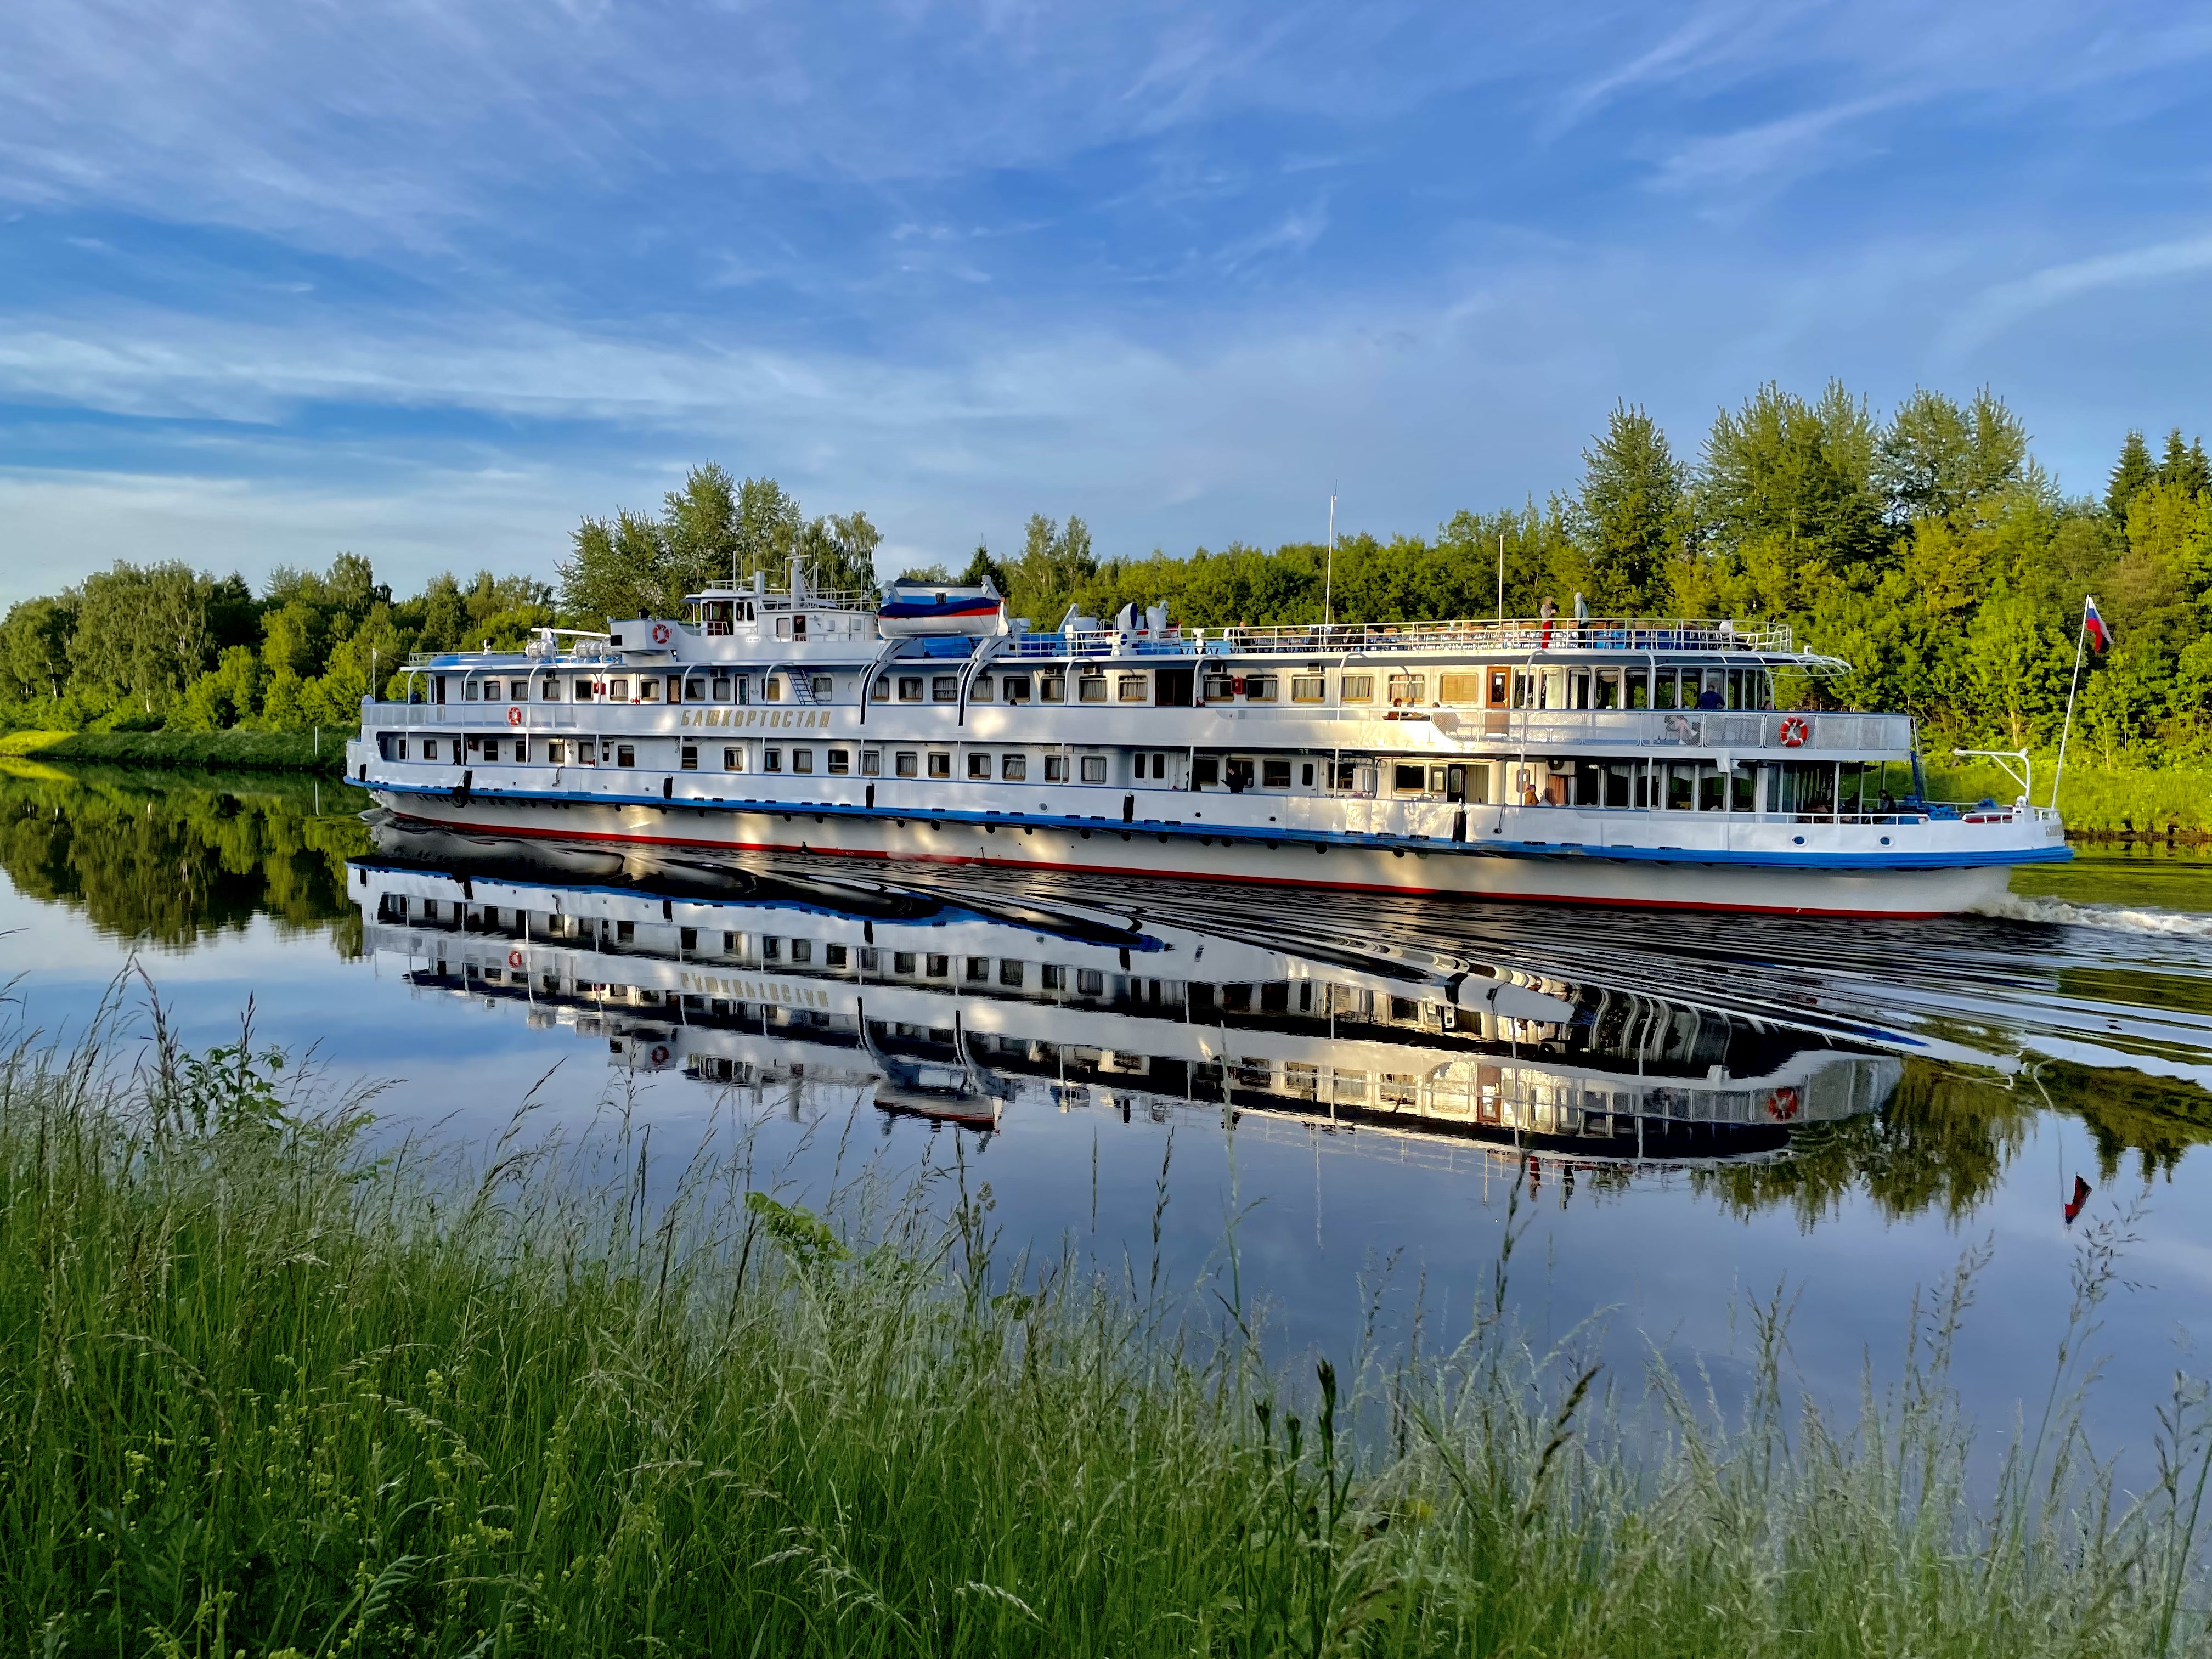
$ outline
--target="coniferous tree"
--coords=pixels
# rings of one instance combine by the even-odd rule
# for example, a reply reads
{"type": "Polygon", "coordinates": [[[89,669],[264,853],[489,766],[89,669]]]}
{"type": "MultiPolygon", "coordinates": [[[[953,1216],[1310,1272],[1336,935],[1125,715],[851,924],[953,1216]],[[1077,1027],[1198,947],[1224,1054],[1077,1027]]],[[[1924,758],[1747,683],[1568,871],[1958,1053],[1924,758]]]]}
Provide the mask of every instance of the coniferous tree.
{"type": "Polygon", "coordinates": [[[1683,470],[1674,457],[1664,433],[1641,406],[1621,403],[1611,412],[1607,432],[1583,452],[1584,476],[1571,514],[1575,538],[1589,565],[1582,586],[1592,605],[1602,614],[1640,612],[1658,602],[1667,591],[1669,568],[1683,538],[1683,470]]]}
{"type": "Polygon", "coordinates": [[[2141,430],[2130,430],[2118,459],[2109,477],[2104,499],[2106,508],[2116,522],[2125,524],[2129,507],[2138,492],[2156,480],[2157,471],[2141,430]]]}

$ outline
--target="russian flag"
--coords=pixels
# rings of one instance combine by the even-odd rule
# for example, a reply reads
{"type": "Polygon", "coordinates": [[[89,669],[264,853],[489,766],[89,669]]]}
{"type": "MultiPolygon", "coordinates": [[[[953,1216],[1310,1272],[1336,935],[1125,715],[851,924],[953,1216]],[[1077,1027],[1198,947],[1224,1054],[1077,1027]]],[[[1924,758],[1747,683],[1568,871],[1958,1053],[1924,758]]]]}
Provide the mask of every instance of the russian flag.
{"type": "Polygon", "coordinates": [[[2082,625],[2086,637],[2100,653],[2106,652],[2111,643],[2110,631],[2102,620],[2093,598],[2085,598],[2085,609],[2082,625]]]}

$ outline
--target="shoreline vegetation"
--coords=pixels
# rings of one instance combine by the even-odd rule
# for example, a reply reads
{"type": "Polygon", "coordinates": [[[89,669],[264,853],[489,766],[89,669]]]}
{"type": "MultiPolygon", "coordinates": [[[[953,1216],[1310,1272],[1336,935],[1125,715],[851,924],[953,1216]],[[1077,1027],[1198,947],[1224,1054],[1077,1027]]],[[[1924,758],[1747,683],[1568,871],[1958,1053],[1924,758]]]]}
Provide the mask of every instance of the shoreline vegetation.
{"type": "Polygon", "coordinates": [[[337,778],[343,775],[345,744],[359,729],[350,726],[300,731],[266,731],[236,728],[217,731],[17,731],[0,737],[0,759],[141,768],[297,772],[337,778]]]}
{"type": "Polygon", "coordinates": [[[1945,1380],[1971,1300],[1972,1263],[1911,1317],[1903,1371],[1845,1423],[1794,1404],[1780,1304],[1750,1310],[1757,1355],[1741,1408],[1727,1413],[1665,1371],[1626,1387],[1588,1362],[1589,1332],[1547,1353],[1528,1348],[1510,1315],[1512,1218],[1492,1291],[1454,1346],[1277,1367],[1261,1359],[1230,1234],[1210,1295],[1178,1297],[1144,1269],[1001,1253],[988,1190],[957,1160],[896,1194],[857,1179],[809,1211],[752,1166],[742,1139],[689,1164],[662,1202],[625,1116],[600,1146],[524,1144],[528,1102],[482,1164],[416,1143],[374,1147],[363,1093],[334,1097],[252,1038],[193,1054],[167,1036],[157,1005],[145,1048],[119,1043],[112,1018],[70,1052],[22,1042],[0,1065],[0,1613],[40,1651],[386,1655],[446,1653],[1295,1654],[2182,1656],[2209,1652],[2200,1532],[2212,1447],[2203,1389],[2184,1378],[2154,1423],[2159,1478],[2141,1493],[2114,1492],[2079,1432],[2100,1302],[2118,1277],[2126,1219],[2090,1224],[2049,1391],[1990,1467],[1945,1380]]]}
{"type": "MultiPolygon", "coordinates": [[[[1101,556],[1081,518],[1030,517],[1018,546],[901,573],[921,580],[994,580],[1014,614],[1050,629],[1069,611],[1106,617],[1127,603],[1162,604],[1183,627],[1363,623],[1534,613],[1547,598],[1568,614],[1580,594],[1596,615],[1706,616],[1789,623],[1802,646],[1849,661],[1848,674],[1784,689],[1804,705],[1903,711],[1917,716],[1931,759],[1961,750],[2034,751],[2045,780],[2069,702],[2075,705],[2068,775],[2082,827],[2103,834],[2212,829],[2212,461],[2177,428],[2157,448],[2130,432],[2099,493],[2063,495],[2036,461],[2020,420],[1988,389],[1964,401],[1922,388],[1883,416],[1834,382],[1810,399],[1770,383],[1717,416],[1688,459],[1642,408],[1621,403],[1586,449],[1572,489],[1498,512],[1459,511],[1429,533],[1346,533],[1331,551],[1319,541],[1101,556]],[[2112,643],[2075,663],[2085,596],[2096,596],[2112,643]]],[[[538,626],[604,627],[610,617],[678,614],[685,592],[762,571],[779,585],[794,557],[827,589],[860,590],[893,572],[875,564],[883,536],[862,512],[810,517],[772,477],[737,478],[710,461],[651,510],[584,517],[550,575],[441,574],[403,598],[361,556],[340,553],[325,570],[279,568],[261,587],[173,562],[115,565],[59,593],[15,603],[0,623],[0,731],[78,732],[84,758],[261,765],[250,737],[352,728],[363,696],[404,696],[411,653],[519,648],[538,626]],[[125,732],[158,733],[179,744],[245,732],[239,748],[100,747],[125,732]]]]}

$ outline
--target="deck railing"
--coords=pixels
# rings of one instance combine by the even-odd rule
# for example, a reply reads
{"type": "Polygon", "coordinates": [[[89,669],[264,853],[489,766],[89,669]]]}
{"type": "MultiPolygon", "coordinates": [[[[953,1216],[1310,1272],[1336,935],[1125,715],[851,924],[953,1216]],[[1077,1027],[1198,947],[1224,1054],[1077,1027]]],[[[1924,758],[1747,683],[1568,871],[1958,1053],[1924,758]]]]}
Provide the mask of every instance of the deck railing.
{"type": "Polygon", "coordinates": [[[1540,651],[1790,653],[1795,649],[1791,629],[1784,623],[1739,623],[1720,619],[1595,618],[1586,620],[1516,619],[1383,624],[1349,624],[1227,629],[1206,635],[1206,650],[1219,653],[1379,652],[1446,649],[1530,653],[1540,651]]]}

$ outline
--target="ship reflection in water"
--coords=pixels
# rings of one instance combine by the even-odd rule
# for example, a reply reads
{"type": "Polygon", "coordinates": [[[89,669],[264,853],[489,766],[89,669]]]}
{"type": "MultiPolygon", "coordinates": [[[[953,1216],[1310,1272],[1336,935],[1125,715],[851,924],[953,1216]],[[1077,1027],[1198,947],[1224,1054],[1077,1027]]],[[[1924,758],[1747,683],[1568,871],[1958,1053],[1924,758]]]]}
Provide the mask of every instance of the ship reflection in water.
{"type": "Polygon", "coordinates": [[[514,1008],[532,1024],[604,1043],[611,1065],[728,1086],[867,1097],[884,1114],[927,1116],[986,1132],[1018,1128],[1024,1109],[1085,1107],[1161,1119],[1179,1105],[1222,1109],[1231,1124],[1276,1120],[1347,1136],[1413,1139],[1516,1158],[1604,1164],[1774,1160],[1787,1155],[1795,1129],[1876,1112],[1899,1087],[1900,1060],[1737,1012],[1389,945],[1304,955],[1104,906],[1032,902],[553,842],[495,842],[381,826],[377,856],[354,861],[350,883],[369,951],[406,961],[412,985],[514,1008]]]}

